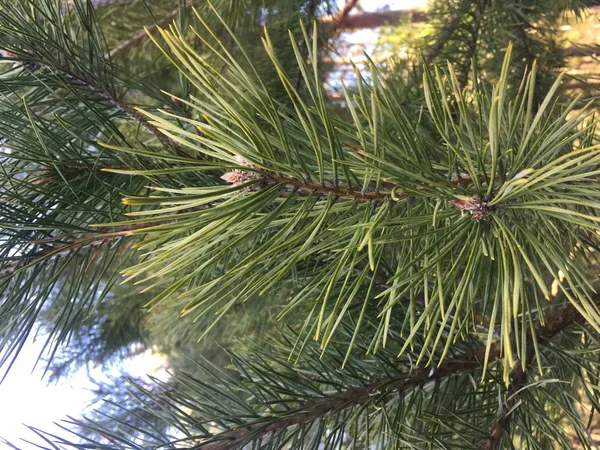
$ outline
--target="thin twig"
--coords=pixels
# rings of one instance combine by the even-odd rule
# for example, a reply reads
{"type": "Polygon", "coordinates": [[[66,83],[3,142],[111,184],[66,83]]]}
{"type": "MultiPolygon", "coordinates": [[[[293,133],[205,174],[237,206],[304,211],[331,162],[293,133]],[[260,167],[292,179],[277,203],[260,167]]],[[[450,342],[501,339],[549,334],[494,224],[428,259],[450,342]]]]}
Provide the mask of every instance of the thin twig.
{"type": "Polygon", "coordinates": [[[175,146],[168,137],[160,131],[157,127],[146,121],[143,115],[130,106],[125,104],[116,98],[109,90],[98,84],[89,80],[85,77],[65,68],[61,68],[60,70],[66,78],[70,80],[74,85],[78,85],[85,88],[89,91],[98,95],[114,108],[132,120],[149,133],[154,135],[160,143],[166,146],[175,146]]]}
{"type": "Polygon", "coordinates": [[[47,67],[51,70],[57,70],[74,85],[78,85],[99,96],[112,106],[150,134],[154,135],[161,144],[167,147],[172,147],[182,154],[193,159],[198,159],[199,154],[193,153],[174,142],[157,127],[146,120],[144,116],[133,108],[116,98],[114,94],[104,87],[86,77],[66,68],[53,68],[49,66],[41,65],[43,67],[47,67]]]}
{"type": "MultiPolygon", "coordinates": [[[[351,15],[349,14],[356,4],[358,0],[349,0],[337,14],[328,16],[319,17],[317,20],[323,24],[332,24],[332,32],[335,34],[347,29],[354,29],[375,28],[387,24],[392,24],[400,21],[401,19],[410,17],[412,22],[426,22],[429,18],[426,13],[418,10],[398,10],[351,15]]],[[[166,15],[153,25],[144,30],[141,30],[130,38],[122,42],[107,53],[106,58],[114,58],[140,45],[148,39],[149,35],[155,35],[159,33],[159,28],[163,28],[176,18],[178,10],[176,9],[166,15]]]]}
{"type": "Polygon", "coordinates": [[[332,32],[335,33],[339,31],[339,30],[343,28],[343,23],[346,18],[352,10],[357,4],[359,0],[348,0],[338,13],[330,17],[333,25],[332,28],[332,32]]]}
{"type": "MultiPolygon", "coordinates": [[[[307,28],[315,18],[317,9],[319,3],[318,0],[310,0],[310,1],[307,7],[307,13],[306,22],[307,28]]],[[[296,73],[295,82],[294,87],[296,92],[300,92],[304,81],[304,77],[301,68],[299,67],[296,73]]],[[[303,55],[303,59],[307,60],[309,52],[309,43],[304,41],[304,39],[300,39],[299,46],[303,55]]],[[[317,61],[312,61],[312,65],[317,64],[317,61]]]]}
{"type": "Polygon", "coordinates": [[[66,255],[79,250],[90,248],[99,247],[106,243],[119,238],[130,236],[143,229],[152,227],[165,222],[152,222],[139,225],[133,225],[121,227],[110,232],[93,232],[81,233],[77,235],[69,233],[47,239],[37,240],[31,241],[30,244],[36,244],[41,246],[43,249],[33,253],[15,256],[11,258],[6,258],[9,262],[0,268],[0,275],[10,275],[21,269],[32,266],[47,258],[52,258],[66,255]]]}
{"type": "Polygon", "coordinates": [[[164,28],[171,22],[176,19],[179,10],[175,9],[162,18],[153,25],[146,28],[140,31],[130,38],[122,42],[112,49],[108,53],[105,57],[108,59],[113,59],[143,43],[150,35],[156,35],[159,33],[159,29],[164,28]]]}
{"type": "Polygon", "coordinates": [[[431,63],[438,55],[444,46],[451,38],[454,34],[454,32],[465,16],[465,12],[458,7],[452,14],[439,33],[435,42],[429,49],[424,58],[426,63],[431,63]]]}
{"type": "Polygon", "coordinates": [[[487,5],[487,1],[474,4],[473,20],[471,30],[471,34],[467,42],[467,49],[468,53],[464,59],[459,76],[459,83],[462,88],[465,88],[468,82],[469,74],[473,63],[476,59],[477,48],[483,19],[487,5]]]}
{"type": "MultiPolygon", "coordinates": [[[[526,385],[527,379],[526,373],[523,369],[523,365],[519,364],[516,374],[512,378],[509,389],[506,395],[507,399],[501,410],[498,420],[489,428],[488,437],[482,446],[480,450],[497,450],[501,443],[504,435],[510,428],[511,420],[514,416],[514,408],[517,404],[518,400],[517,393],[526,385]]],[[[529,366],[535,355],[532,346],[532,342],[528,342],[528,347],[525,367],[529,366]]]]}
{"type": "MultiPolygon", "coordinates": [[[[210,442],[203,443],[191,448],[197,450],[227,450],[244,446],[253,441],[294,426],[299,426],[331,414],[367,403],[373,399],[388,394],[395,394],[416,388],[472,370],[481,368],[486,354],[486,345],[482,345],[459,356],[445,360],[434,370],[427,367],[415,369],[408,373],[402,373],[392,377],[383,378],[362,386],[348,389],[328,397],[320,399],[288,412],[283,416],[269,422],[265,419],[241,426],[214,436],[210,442]]],[[[573,305],[569,305],[557,312],[546,317],[545,326],[538,322],[535,327],[537,340],[542,344],[569,327],[585,321],[573,305]]],[[[502,354],[501,343],[496,343],[491,346],[489,353],[489,361],[498,361],[502,354]]],[[[517,373],[515,382],[524,382],[526,375],[517,373]]],[[[600,305],[600,295],[593,300],[600,305]]],[[[527,339],[533,339],[530,331],[527,339]]]]}
{"type": "MultiPolygon", "coordinates": [[[[131,4],[134,0],[90,0],[91,5],[96,8],[103,7],[107,7],[115,5],[119,5],[121,6],[131,4]]],[[[69,0],[66,5],[68,9],[72,8],[77,0],[69,0]]]]}
{"type": "MultiPolygon", "coordinates": [[[[357,191],[348,186],[342,185],[330,185],[300,180],[275,174],[265,174],[264,176],[267,181],[274,183],[283,183],[293,189],[311,193],[315,193],[325,196],[331,194],[339,198],[344,198],[363,201],[384,201],[392,197],[390,192],[367,191],[367,192],[357,191]]],[[[407,198],[408,194],[400,194],[399,198],[407,198]]]]}
{"type": "Polygon", "coordinates": [[[389,11],[384,11],[368,12],[357,14],[348,14],[341,20],[336,20],[337,15],[331,16],[324,16],[319,19],[320,23],[327,24],[331,23],[333,27],[332,31],[334,34],[349,30],[370,29],[376,28],[388,25],[396,25],[403,21],[409,21],[412,23],[420,23],[427,22],[429,18],[428,14],[419,10],[393,10],[389,11]]]}

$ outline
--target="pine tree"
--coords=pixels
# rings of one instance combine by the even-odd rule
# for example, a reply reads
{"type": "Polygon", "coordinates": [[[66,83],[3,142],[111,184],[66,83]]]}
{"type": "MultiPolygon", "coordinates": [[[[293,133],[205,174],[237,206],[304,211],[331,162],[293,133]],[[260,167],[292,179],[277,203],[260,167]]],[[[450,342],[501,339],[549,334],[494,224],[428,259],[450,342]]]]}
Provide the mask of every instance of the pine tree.
{"type": "MultiPolygon", "coordinates": [[[[327,53],[342,29],[375,20],[350,16],[355,0],[338,9],[324,0],[216,0],[211,2],[0,0],[0,47],[5,68],[0,77],[1,194],[0,285],[0,362],[7,371],[30,335],[39,332],[48,336],[46,359],[56,378],[91,360],[119,359],[149,345],[161,346],[178,368],[168,383],[115,380],[108,406],[86,419],[66,421],[73,441],[36,429],[49,448],[265,448],[542,448],[589,448],[598,407],[600,306],[597,290],[600,151],[596,130],[595,102],[568,95],[556,70],[564,63],[557,31],[561,14],[583,14],[578,1],[434,1],[426,15],[431,29],[408,61],[371,62],[342,83],[339,100],[324,88],[329,69],[327,53]]],[[[391,13],[384,18],[392,22],[403,14],[391,13]]]]}

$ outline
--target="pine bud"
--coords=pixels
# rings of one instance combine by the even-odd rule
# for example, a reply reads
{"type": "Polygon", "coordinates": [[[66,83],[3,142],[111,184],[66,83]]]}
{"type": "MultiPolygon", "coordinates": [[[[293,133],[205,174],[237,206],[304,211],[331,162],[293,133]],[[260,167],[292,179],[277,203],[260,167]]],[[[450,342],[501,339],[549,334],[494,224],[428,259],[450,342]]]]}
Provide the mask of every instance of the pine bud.
{"type": "Polygon", "coordinates": [[[450,200],[451,204],[462,211],[466,211],[472,214],[472,221],[480,221],[493,211],[493,207],[490,206],[487,201],[483,200],[480,196],[474,195],[476,196],[469,197],[459,198],[461,199],[450,200]]]}
{"type": "MultiPolygon", "coordinates": [[[[230,171],[223,174],[220,178],[228,183],[232,184],[234,186],[238,186],[253,180],[260,180],[264,178],[262,174],[253,171],[249,171],[241,169],[234,169],[230,171]]],[[[236,161],[242,166],[254,169],[258,167],[244,158],[236,155],[236,161]]]]}

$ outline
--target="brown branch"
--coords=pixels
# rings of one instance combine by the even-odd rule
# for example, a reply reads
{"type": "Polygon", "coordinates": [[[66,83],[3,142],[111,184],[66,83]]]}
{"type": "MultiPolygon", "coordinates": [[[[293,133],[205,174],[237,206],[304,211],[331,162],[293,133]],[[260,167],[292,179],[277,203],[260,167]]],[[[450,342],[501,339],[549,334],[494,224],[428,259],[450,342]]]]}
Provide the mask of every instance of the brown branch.
{"type": "Polygon", "coordinates": [[[436,58],[444,46],[450,39],[453,35],[455,30],[461,22],[465,14],[464,10],[456,9],[445,24],[437,37],[437,38],[425,56],[425,62],[429,64],[436,58]]]}
{"type": "MultiPolygon", "coordinates": [[[[519,364],[516,374],[512,378],[509,389],[506,395],[507,399],[501,410],[500,418],[489,428],[488,437],[482,446],[480,450],[495,450],[499,449],[505,432],[508,432],[510,424],[514,411],[513,409],[517,403],[517,393],[526,385],[527,379],[526,373],[523,369],[523,365],[519,364]]],[[[535,355],[532,346],[531,334],[529,334],[527,344],[526,367],[530,365],[535,355]]]]}
{"type": "MultiPolygon", "coordinates": [[[[426,13],[418,10],[396,10],[381,12],[364,13],[352,15],[349,14],[356,4],[358,0],[349,0],[337,14],[318,18],[319,22],[323,24],[330,24],[333,28],[333,33],[338,33],[344,30],[354,30],[372,28],[396,24],[402,20],[406,20],[410,19],[413,23],[426,22],[429,18],[426,13]]],[[[130,38],[120,43],[106,54],[107,59],[115,58],[128,51],[140,45],[147,40],[149,35],[157,35],[159,32],[159,28],[164,28],[177,17],[178,9],[172,11],[162,18],[156,23],[145,30],[141,30],[130,38]]]]}
{"type": "MultiPolygon", "coordinates": [[[[527,380],[526,372],[523,369],[523,365],[519,363],[518,369],[512,378],[509,389],[506,395],[507,400],[502,408],[500,416],[496,422],[489,428],[488,437],[482,446],[480,450],[496,450],[500,448],[504,434],[509,431],[511,420],[514,414],[513,408],[517,405],[518,399],[517,395],[521,389],[525,387],[527,380]]],[[[577,311],[574,306],[570,305],[549,317],[547,323],[543,326],[538,323],[536,327],[536,333],[541,333],[537,336],[541,342],[546,341],[557,333],[574,324],[583,322],[584,318],[577,311]]],[[[533,342],[531,332],[527,337],[527,354],[525,360],[525,367],[530,365],[535,355],[533,348],[533,342]]],[[[600,296],[596,296],[594,300],[596,304],[600,304],[600,296]]]]}
{"type": "Polygon", "coordinates": [[[124,103],[120,100],[116,98],[114,94],[102,86],[71,70],[64,68],[60,68],[59,71],[75,85],[83,87],[89,91],[98,95],[102,98],[109,104],[156,138],[163,146],[172,147],[182,154],[192,159],[198,159],[198,154],[191,153],[188,149],[184,148],[177,143],[172,141],[168,136],[161,132],[159,128],[147,121],[143,115],[132,107],[124,103]]]}
{"type": "Polygon", "coordinates": [[[323,24],[331,24],[334,33],[338,33],[343,31],[375,28],[390,25],[395,25],[404,20],[409,20],[413,23],[425,22],[429,20],[429,16],[425,13],[419,10],[397,10],[374,12],[355,14],[347,14],[343,17],[339,17],[342,11],[335,15],[322,17],[318,20],[323,24]]]}
{"type": "Polygon", "coordinates": [[[10,262],[0,268],[0,276],[13,274],[18,270],[34,265],[47,258],[65,255],[77,250],[88,248],[99,247],[105,243],[116,238],[118,236],[108,236],[95,239],[82,239],[76,242],[67,243],[57,246],[47,245],[41,250],[32,254],[19,256],[12,258],[10,262]]]}
{"type": "MultiPolygon", "coordinates": [[[[134,1],[132,0],[91,0],[92,6],[96,8],[103,7],[107,7],[115,5],[119,5],[122,6],[130,4],[134,1]]],[[[66,6],[68,9],[72,8],[75,4],[75,0],[71,0],[67,2],[66,6]]]]}
{"type": "Polygon", "coordinates": [[[466,87],[472,65],[476,58],[477,49],[483,17],[487,6],[487,2],[477,3],[474,6],[475,10],[473,14],[473,19],[471,31],[471,35],[467,41],[467,47],[468,53],[464,59],[459,77],[459,83],[462,88],[466,87]]]}
{"type": "Polygon", "coordinates": [[[345,4],[335,16],[333,21],[336,23],[343,21],[357,4],[359,0],[348,0],[345,4]]]}
{"type": "MultiPolygon", "coordinates": [[[[385,394],[397,393],[424,386],[432,382],[442,380],[469,371],[481,368],[486,352],[486,346],[482,345],[455,358],[446,359],[434,370],[427,367],[420,368],[391,377],[384,378],[359,387],[354,387],[287,412],[287,414],[268,423],[264,420],[256,422],[227,431],[215,436],[211,441],[200,444],[191,448],[197,450],[227,450],[241,447],[252,441],[293,426],[299,426],[336,412],[357,406],[366,404],[374,398],[380,398],[385,394]]],[[[564,330],[585,320],[572,304],[546,317],[545,324],[537,323],[535,327],[537,340],[542,344],[564,330]]],[[[502,355],[501,343],[492,344],[489,354],[489,362],[496,362],[502,355]]],[[[494,429],[494,438],[507,425],[508,413],[505,418],[501,419],[494,429]],[[499,431],[495,431],[499,427],[499,431]]],[[[515,385],[525,383],[525,372],[516,374],[514,381],[515,385]]],[[[600,305],[600,295],[593,300],[600,305]]],[[[532,336],[530,331],[527,339],[531,342],[532,336]]]]}
{"type": "Polygon", "coordinates": [[[74,84],[78,84],[89,91],[98,95],[114,108],[132,120],[149,133],[155,136],[160,143],[166,146],[172,146],[171,140],[156,127],[147,121],[143,115],[130,106],[123,103],[114,96],[110,91],[96,83],[89,80],[71,71],[62,70],[66,78],[70,79],[74,84]]]}
{"type": "MultiPolygon", "coordinates": [[[[366,192],[358,191],[349,186],[343,185],[330,185],[300,180],[275,174],[264,174],[264,179],[273,183],[282,183],[296,190],[319,194],[325,196],[331,194],[337,197],[363,201],[382,201],[391,198],[391,193],[387,192],[370,191],[366,192]]],[[[405,198],[408,196],[401,194],[401,198],[405,198]]]]}
{"type": "MultiPolygon", "coordinates": [[[[480,450],[498,450],[502,441],[503,436],[508,430],[513,413],[513,408],[517,403],[517,397],[516,395],[520,389],[524,387],[527,380],[525,371],[519,366],[517,373],[512,379],[511,386],[507,394],[508,399],[503,407],[499,418],[489,429],[489,436],[482,446],[480,450]]],[[[533,356],[533,352],[531,352],[531,357],[533,356]]],[[[528,358],[530,363],[531,359],[532,358],[528,358]]]]}
{"type": "Polygon", "coordinates": [[[153,25],[148,27],[145,29],[140,31],[129,39],[120,43],[110,51],[105,57],[108,59],[113,59],[143,43],[150,35],[156,35],[159,33],[159,29],[165,27],[177,17],[178,9],[175,9],[162,18],[153,25]]]}
{"type": "Polygon", "coordinates": [[[338,13],[331,17],[331,21],[333,25],[332,28],[332,32],[337,32],[341,28],[343,28],[343,23],[351,11],[356,5],[358,2],[358,0],[348,0],[338,13]]]}
{"type": "Polygon", "coordinates": [[[9,275],[13,273],[18,269],[30,266],[36,264],[44,259],[67,255],[71,252],[87,248],[99,247],[105,243],[121,237],[131,236],[136,231],[165,223],[164,222],[154,222],[138,225],[125,226],[117,229],[111,232],[95,232],[83,233],[78,235],[70,234],[64,234],[51,238],[31,241],[30,244],[35,244],[42,245],[43,249],[34,253],[16,256],[8,259],[9,263],[0,268],[0,275],[9,275]]]}
{"type": "MultiPolygon", "coordinates": [[[[411,194],[404,192],[394,192],[396,186],[387,182],[381,182],[378,186],[388,190],[381,193],[377,188],[366,191],[353,189],[351,185],[316,183],[311,181],[288,177],[271,171],[265,171],[243,158],[239,158],[238,162],[248,169],[234,169],[219,177],[233,186],[238,186],[251,181],[259,181],[254,187],[247,187],[248,190],[253,190],[265,184],[284,184],[296,193],[314,194],[318,196],[326,196],[331,194],[338,198],[343,198],[364,201],[380,202],[390,199],[397,201],[410,198],[411,194]]],[[[469,211],[473,216],[473,220],[480,220],[494,210],[487,203],[475,196],[470,202],[450,200],[450,203],[462,210],[469,211]]],[[[472,183],[471,177],[465,173],[454,173],[449,181],[454,184],[461,186],[466,186],[472,183]]],[[[363,157],[369,157],[369,153],[347,142],[341,142],[343,146],[363,157]]],[[[414,190],[425,192],[435,189],[437,185],[417,186],[414,190]]],[[[290,192],[281,194],[286,196],[290,192]]]]}
{"type": "Polygon", "coordinates": [[[588,57],[597,58],[600,51],[600,47],[596,44],[577,44],[567,48],[562,52],[563,56],[568,58],[573,57],[588,57]]]}

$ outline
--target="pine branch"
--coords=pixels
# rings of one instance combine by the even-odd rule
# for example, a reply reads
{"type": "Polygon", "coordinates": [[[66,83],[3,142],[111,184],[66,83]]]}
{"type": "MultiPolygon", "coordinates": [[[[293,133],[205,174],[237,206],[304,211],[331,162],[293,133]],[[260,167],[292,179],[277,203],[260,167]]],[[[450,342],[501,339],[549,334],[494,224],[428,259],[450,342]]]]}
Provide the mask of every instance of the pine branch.
{"type": "Polygon", "coordinates": [[[64,244],[56,247],[54,246],[47,246],[42,250],[30,255],[25,255],[18,257],[0,269],[0,275],[11,275],[16,271],[23,262],[32,261],[24,267],[36,264],[38,262],[44,259],[49,258],[67,255],[75,251],[87,248],[101,247],[104,244],[120,236],[116,235],[106,235],[104,236],[100,236],[96,239],[90,240],[87,238],[80,238],[71,243],[64,244]]]}
{"type": "MultiPolygon", "coordinates": [[[[156,127],[144,119],[141,114],[118,98],[113,89],[104,85],[104,80],[97,76],[97,71],[112,70],[111,63],[105,60],[110,57],[98,55],[98,60],[92,65],[99,64],[99,68],[88,67],[89,61],[83,68],[75,62],[71,63],[69,58],[67,63],[58,63],[50,61],[39,53],[35,46],[29,51],[11,51],[3,50],[5,59],[14,61],[35,76],[35,72],[44,69],[52,73],[61,74],[70,85],[82,87],[92,94],[96,94],[117,111],[126,116],[144,130],[153,135],[162,145],[174,147],[181,152],[187,154],[185,150],[181,149],[156,127]]],[[[92,0],[92,6],[110,6],[118,0],[92,0]]],[[[67,8],[74,8],[76,1],[72,0],[64,4],[67,8]]],[[[85,55],[86,59],[91,56],[85,55]]],[[[108,83],[113,83],[111,79],[108,83]]]]}
{"type": "MultiPolygon", "coordinates": [[[[384,201],[391,198],[395,201],[406,199],[411,196],[406,193],[394,193],[394,186],[385,182],[378,183],[380,187],[388,188],[389,192],[354,190],[351,185],[341,185],[337,183],[330,185],[322,183],[315,183],[308,180],[301,180],[276,174],[272,172],[262,172],[256,173],[238,169],[226,173],[220,178],[234,185],[240,185],[252,179],[270,183],[283,183],[295,191],[306,192],[323,196],[331,194],[338,198],[344,198],[362,201],[384,201]]],[[[487,205],[488,204],[476,196],[474,196],[467,201],[450,200],[451,204],[460,209],[471,213],[476,221],[481,219],[494,210],[487,205]]],[[[472,184],[472,180],[468,174],[453,174],[449,182],[459,186],[467,186],[472,184]]],[[[342,142],[343,146],[362,156],[370,156],[365,151],[348,143],[342,142]]],[[[242,159],[244,165],[252,169],[258,169],[251,163],[242,159]]],[[[424,191],[428,188],[420,187],[417,191],[424,191]]],[[[436,185],[431,184],[427,187],[435,189],[436,185]]]]}
{"type": "MultiPolygon", "coordinates": [[[[384,378],[360,387],[354,387],[290,411],[284,416],[269,422],[260,421],[227,431],[215,436],[214,440],[191,448],[198,450],[226,450],[240,447],[273,433],[295,426],[306,424],[326,415],[353,407],[365,404],[375,397],[387,394],[404,392],[469,371],[481,368],[486,356],[486,345],[482,345],[459,356],[445,360],[435,369],[425,367],[412,370],[409,374],[404,373],[396,376],[384,378]]],[[[546,317],[544,325],[540,322],[535,324],[535,333],[538,343],[542,344],[561,332],[570,327],[585,321],[574,305],[570,305],[546,317]]],[[[495,448],[510,417],[509,411],[514,404],[512,399],[505,407],[506,412],[492,428],[490,438],[483,448],[488,449],[495,448]]],[[[492,362],[500,359],[502,352],[501,342],[493,343],[489,351],[488,360],[492,362]]],[[[515,392],[526,382],[526,373],[520,370],[513,380],[515,392]]],[[[600,296],[595,296],[594,302],[600,305],[600,296]]],[[[530,331],[527,339],[533,339],[530,331]]]]}
{"type": "MultiPolygon", "coordinates": [[[[91,5],[96,8],[103,7],[107,7],[115,5],[126,5],[131,4],[134,0],[90,0],[91,5]]],[[[76,0],[71,0],[67,2],[67,8],[72,8],[76,0]]]]}
{"type": "MultiPolygon", "coordinates": [[[[126,116],[145,130],[156,137],[162,145],[169,146],[173,145],[169,138],[165,135],[155,126],[147,122],[141,114],[131,107],[118,100],[114,94],[107,89],[96,82],[87,78],[86,76],[76,72],[75,70],[64,67],[53,67],[42,62],[33,62],[24,60],[20,63],[33,74],[36,70],[46,69],[52,72],[58,71],[74,86],[79,86],[84,88],[89,92],[97,95],[118,111],[126,116]]],[[[18,63],[20,59],[13,55],[10,59],[14,60],[18,63]]]]}
{"type": "Polygon", "coordinates": [[[475,4],[475,9],[473,13],[473,21],[470,28],[471,35],[467,41],[467,54],[463,61],[462,68],[459,77],[459,83],[463,89],[467,84],[470,70],[474,61],[477,56],[477,48],[484,15],[489,1],[483,1],[483,2],[475,4]]]}
{"type": "MultiPolygon", "coordinates": [[[[507,393],[507,400],[501,410],[500,418],[489,428],[489,437],[482,446],[480,450],[495,450],[499,449],[504,435],[508,430],[513,416],[515,412],[513,408],[517,405],[518,401],[517,393],[526,385],[527,377],[523,365],[519,365],[516,373],[511,381],[510,388],[507,393]]],[[[529,366],[535,354],[531,346],[528,346],[528,352],[525,366],[529,366]]]]}
{"type": "Polygon", "coordinates": [[[114,48],[107,53],[106,58],[110,60],[115,58],[128,51],[136,47],[146,41],[151,34],[153,36],[158,34],[160,28],[164,28],[171,22],[176,19],[179,9],[175,9],[169,13],[153,25],[141,30],[129,39],[120,43],[114,48]]]}
{"type": "Polygon", "coordinates": [[[80,85],[90,92],[98,95],[114,108],[126,116],[145,130],[156,137],[162,145],[171,146],[172,144],[169,138],[165,135],[156,127],[144,119],[143,115],[121,101],[112,93],[107,89],[94,82],[89,80],[84,76],[73,71],[61,68],[61,70],[67,79],[75,85],[80,85]]]}
{"type": "MultiPolygon", "coordinates": [[[[339,33],[346,30],[354,30],[375,28],[383,26],[396,24],[405,19],[409,19],[414,23],[428,22],[429,18],[427,14],[419,10],[396,10],[381,12],[364,13],[352,15],[349,14],[359,1],[357,0],[349,0],[337,14],[318,18],[318,21],[322,24],[331,24],[333,34],[339,33]]],[[[156,22],[156,23],[140,31],[128,39],[122,42],[112,49],[106,55],[106,59],[114,59],[142,44],[147,40],[150,35],[154,36],[158,34],[160,28],[164,28],[177,17],[178,9],[175,9],[156,22]]]]}
{"type": "MultiPolygon", "coordinates": [[[[324,196],[331,194],[336,197],[364,201],[370,201],[381,202],[390,199],[397,201],[409,198],[411,194],[403,193],[394,193],[394,187],[388,183],[380,183],[380,185],[389,189],[389,192],[354,190],[351,185],[342,185],[338,184],[330,185],[292,178],[268,172],[259,174],[263,181],[274,183],[284,183],[289,187],[297,191],[305,191],[314,194],[324,196]]],[[[467,200],[450,200],[449,203],[461,210],[471,213],[475,221],[481,220],[497,208],[491,207],[484,201],[477,196],[473,196],[467,200]]],[[[453,175],[450,182],[459,186],[466,186],[472,183],[471,178],[467,175],[459,176],[453,175]]],[[[418,186],[417,191],[424,191],[428,188],[418,186]]],[[[430,185],[429,188],[435,189],[436,185],[430,185]]],[[[227,179],[226,175],[220,178],[227,179]]],[[[350,145],[344,143],[345,147],[350,145]]]]}
{"type": "Polygon", "coordinates": [[[10,275],[16,271],[22,263],[32,261],[26,265],[33,265],[44,259],[58,257],[67,255],[75,251],[90,248],[99,247],[106,243],[119,238],[129,236],[142,229],[162,224],[164,222],[154,222],[150,223],[122,227],[110,232],[93,232],[76,235],[71,233],[62,235],[47,239],[31,241],[30,244],[42,245],[43,249],[34,253],[17,256],[11,258],[9,263],[0,268],[0,275],[10,275]]]}
{"type": "MultiPolygon", "coordinates": [[[[331,194],[339,198],[344,198],[362,201],[383,201],[390,198],[391,193],[374,191],[370,192],[357,191],[353,190],[351,186],[335,185],[329,185],[307,181],[303,181],[292,178],[274,174],[266,174],[264,178],[274,183],[283,183],[296,190],[306,191],[324,196],[331,194]]],[[[402,195],[402,199],[408,197],[407,195],[402,195]]]]}
{"type": "Polygon", "coordinates": [[[463,20],[466,13],[459,8],[457,8],[449,18],[438,35],[434,43],[426,54],[425,57],[425,61],[428,65],[436,58],[442,49],[453,36],[455,31],[463,20]]]}
{"type": "Polygon", "coordinates": [[[331,20],[333,24],[332,30],[334,33],[344,27],[342,24],[352,10],[357,4],[359,0],[348,0],[338,13],[333,16],[331,16],[331,20]]]}
{"type": "Polygon", "coordinates": [[[425,12],[418,10],[396,10],[355,14],[347,14],[343,17],[339,16],[343,9],[337,14],[320,18],[320,22],[324,24],[331,24],[334,33],[339,33],[344,31],[376,28],[388,25],[397,25],[400,21],[408,20],[412,23],[420,23],[429,21],[429,17],[425,12]]]}
{"type": "MultiPolygon", "coordinates": [[[[60,72],[74,85],[78,85],[99,96],[115,109],[126,116],[133,122],[155,137],[163,146],[175,148],[180,153],[197,160],[199,155],[190,153],[187,149],[183,148],[159,130],[159,128],[147,121],[143,115],[133,108],[119,100],[114,94],[104,87],[80,74],[65,68],[59,68],[60,72]]],[[[52,71],[51,67],[40,64],[40,67],[46,67],[52,71]]]]}
{"type": "MultiPolygon", "coordinates": [[[[77,250],[93,247],[98,247],[111,240],[122,237],[129,236],[143,229],[172,222],[168,220],[159,222],[151,222],[139,225],[125,226],[110,232],[92,232],[79,235],[65,234],[49,239],[29,242],[33,244],[47,244],[43,250],[31,254],[14,257],[12,264],[5,265],[0,271],[0,275],[7,275],[13,273],[23,261],[33,261],[33,264],[48,257],[63,256],[77,250]]],[[[260,175],[262,180],[275,184],[284,184],[298,193],[327,196],[332,195],[338,198],[343,198],[361,201],[373,201],[380,202],[390,198],[390,193],[374,191],[368,192],[356,191],[349,187],[340,185],[336,186],[298,180],[280,175],[269,173],[260,175]]],[[[385,285],[384,279],[379,279],[378,284],[385,285]]],[[[398,198],[406,198],[407,195],[400,194],[398,198]]],[[[103,166],[100,170],[107,170],[103,166]]]]}
{"type": "MultiPolygon", "coordinates": [[[[518,394],[521,389],[525,387],[527,380],[526,373],[524,367],[528,367],[531,363],[535,355],[531,332],[527,337],[527,353],[524,364],[518,363],[517,371],[512,378],[509,389],[506,395],[507,399],[501,410],[499,418],[489,429],[489,436],[482,446],[480,450],[496,450],[500,448],[504,434],[509,431],[511,420],[514,416],[514,409],[518,402],[518,394]]],[[[564,324],[570,322],[574,323],[582,322],[583,317],[577,314],[574,306],[571,305],[563,310],[567,317],[563,318],[557,317],[560,313],[553,315],[545,326],[538,326],[542,332],[541,339],[546,340],[556,333],[552,333],[551,328],[564,329],[568,327],[564,324]]],[[[595,299],[597,305],[600,299],[595,299]]]]}

